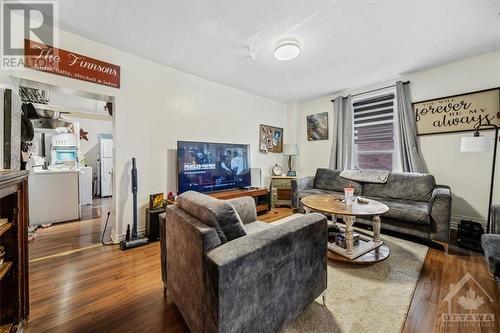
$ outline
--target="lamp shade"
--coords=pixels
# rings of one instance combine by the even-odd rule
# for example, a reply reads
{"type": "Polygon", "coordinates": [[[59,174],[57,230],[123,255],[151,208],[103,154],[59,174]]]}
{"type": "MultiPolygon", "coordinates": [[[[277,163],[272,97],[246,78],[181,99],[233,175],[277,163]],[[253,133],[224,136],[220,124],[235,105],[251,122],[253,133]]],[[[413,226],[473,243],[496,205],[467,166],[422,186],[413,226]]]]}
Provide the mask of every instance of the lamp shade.
{"type": "Polygon", "coordinates": [[[461,142],[460,151],[463,152],[486,152],[490,150],[491,148],[491,139],[487,137],[481,136],[475,136],[471,137],[463,137],[461,138],[461,142]]]}
{"type": "Polygon", "coordinates": [[[291,144],[284,144],[284,155],[289,156],[299,155],[299,153],[298,144],[294,143],[289,143],[291,144]]]}

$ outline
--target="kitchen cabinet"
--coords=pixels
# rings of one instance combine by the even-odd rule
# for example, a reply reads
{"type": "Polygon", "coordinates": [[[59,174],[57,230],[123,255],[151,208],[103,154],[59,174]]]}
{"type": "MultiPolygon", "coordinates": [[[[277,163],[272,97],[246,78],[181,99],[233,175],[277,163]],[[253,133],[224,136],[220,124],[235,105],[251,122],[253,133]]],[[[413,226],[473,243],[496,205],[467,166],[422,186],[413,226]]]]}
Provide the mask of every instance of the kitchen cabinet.
{"type": "Polygon", "coordinates": [[[55,171],[45,170],[38,172],[31,172],[29,179],[30,193],[29,191],[30,213],[30,225],[35,225],[62,222],[76,220],[80,219],[79,184],[79,170],[61,170],[55,171]]]}

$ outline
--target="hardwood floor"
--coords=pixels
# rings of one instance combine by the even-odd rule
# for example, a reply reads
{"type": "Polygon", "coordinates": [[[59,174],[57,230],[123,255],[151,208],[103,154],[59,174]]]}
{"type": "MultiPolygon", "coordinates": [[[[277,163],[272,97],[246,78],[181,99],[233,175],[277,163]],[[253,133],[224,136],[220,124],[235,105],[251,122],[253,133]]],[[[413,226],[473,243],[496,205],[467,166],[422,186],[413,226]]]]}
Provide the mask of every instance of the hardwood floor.
{"type": "Polygon", "coordinates": [[[30,265],[31,301],[31,316],[26,332],[30,333],[47,332],[166,332],[187,332],[185,325],[174,305],[163,297],[159,260],[160,256],[159,242],[124,252],[116,246],[93,248],[66,256],[35,262],[30,265]]]}
{"type": "MultiPolygon", "coordinates": [[[[37,238],[30,246],[30,260],[34,260],[71,251],[101,244],[101,237],[104,227],[108,211],[112,210],[112,198],[99,198],[93,200],[92,205],[82,206],[81,220],[54,224],[47,228],[39,228],[37,231],[37,238]]],[[[108,227],[104,240],[109,240],[108,236],[114,222],[110,221],[108,227]]]]}
{"type": "MultiPolygon", "coordinates": [[[[483,256],[475,252],[465,250],[452,246],[450,254],[446,255],[441,251],[429,248],[412,301],[403,333],[418,332],[500,332],[500,286],[499,282],[494,281],[488,270],[483,256]],[[481,327],[475,322],[468,323],[469,327],[463,327],[464,324],[454,323],[446,323],[441,316],[448,314],[448,304],[444,299],[450,291],[450,284],[457,284],[468,272],[478,284],[477,286],[473,280],[469,280],[465,287],[477,292],[477,296],[483,298],[484,303],[479,308],[481,314],[494,314],[494,321],[491,325],[481,327]],[[493,300],[488,300],[489,295],[493,300]],[[481,287],[486,294],[482,293],[481,287]]],[[[459,306],[457,296],[452,300],[451,313],[464,313],[463,309],[459,306]]]]}
{"type": "MultiPolygon", "coordinates": [[[[159,261],[160,257],[159,241],[143,247],[133,249],[123,252],[116,246],[104,246],[92,247],[76,252],[35,261],[30,263],[31,316],[26,333],[57,332],[94,332],[188,332],[187,328],[178,311],[169,298],[163,298],[159,261]]],[[[500,311],[500,287],[489,275],[484,258],[474,253],[452,249],[449,255],[434,249],[429,249],[415,292],[404,329],[405,333],[418,332],[498,332],[500,311]],[[449,290],[451,283],[457,283],[468,271],[494,300],[483,305],[483,312],[495,313],[496,328],[488,327],[479,328],[445,327],[441,325],[441,315],[448,309],[443,299],[449,290]]],[[[79,244],[76,240],[79,231],[70,224],[64,224],[53,232],[61,235],[65,233],[71,240],[71,246],[61,245],[60,249],[74,248],[79,244]]],[[[53,246],[57,242],[50,238],[50,228],[37,239],[37,251],[48,253],[47,247],[53,246]]],[[[290,209],[280,208],[259,217],[268,222],[289,215],[290,209]]],[[[96,229],[103,223],[101,219],[92,219],[96,229]]],[[[82,241],[82,246],[87,246],[95,237],[82,241]]],[[[64,242],[62,236],[59,241],[64,242]]]]}

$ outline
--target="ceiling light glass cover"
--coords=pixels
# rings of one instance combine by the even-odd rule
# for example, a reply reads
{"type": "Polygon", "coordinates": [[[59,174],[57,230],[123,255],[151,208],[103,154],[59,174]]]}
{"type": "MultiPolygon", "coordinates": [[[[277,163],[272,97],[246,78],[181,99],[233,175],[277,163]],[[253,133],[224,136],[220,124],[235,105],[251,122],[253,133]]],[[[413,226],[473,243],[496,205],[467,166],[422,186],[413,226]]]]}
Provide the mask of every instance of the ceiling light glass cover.
{"type": "Polygon", "coordinates": [[[295,58],[300,54],[301,50],[300,46],[298,42],[294,40],[283,40],[276,45],[274,53],[274,57],[278,60],[283,61],[287,61],[291,60],[295,58]]]}

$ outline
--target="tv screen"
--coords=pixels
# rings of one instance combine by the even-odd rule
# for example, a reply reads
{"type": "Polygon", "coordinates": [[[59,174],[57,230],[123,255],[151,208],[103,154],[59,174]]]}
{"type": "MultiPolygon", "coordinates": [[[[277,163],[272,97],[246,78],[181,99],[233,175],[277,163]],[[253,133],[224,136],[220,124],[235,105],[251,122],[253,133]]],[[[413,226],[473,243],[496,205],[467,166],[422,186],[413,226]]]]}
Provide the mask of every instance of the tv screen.
{"type": "Polygon", "coordinates": [[[225,190],[249,186],[251,185],[250,170],[250,146],[242,144],[195,142],[177,141],[178,165],[178,185],[180,193],[190,190],[202,192],[209,192],[225,190]]]}

